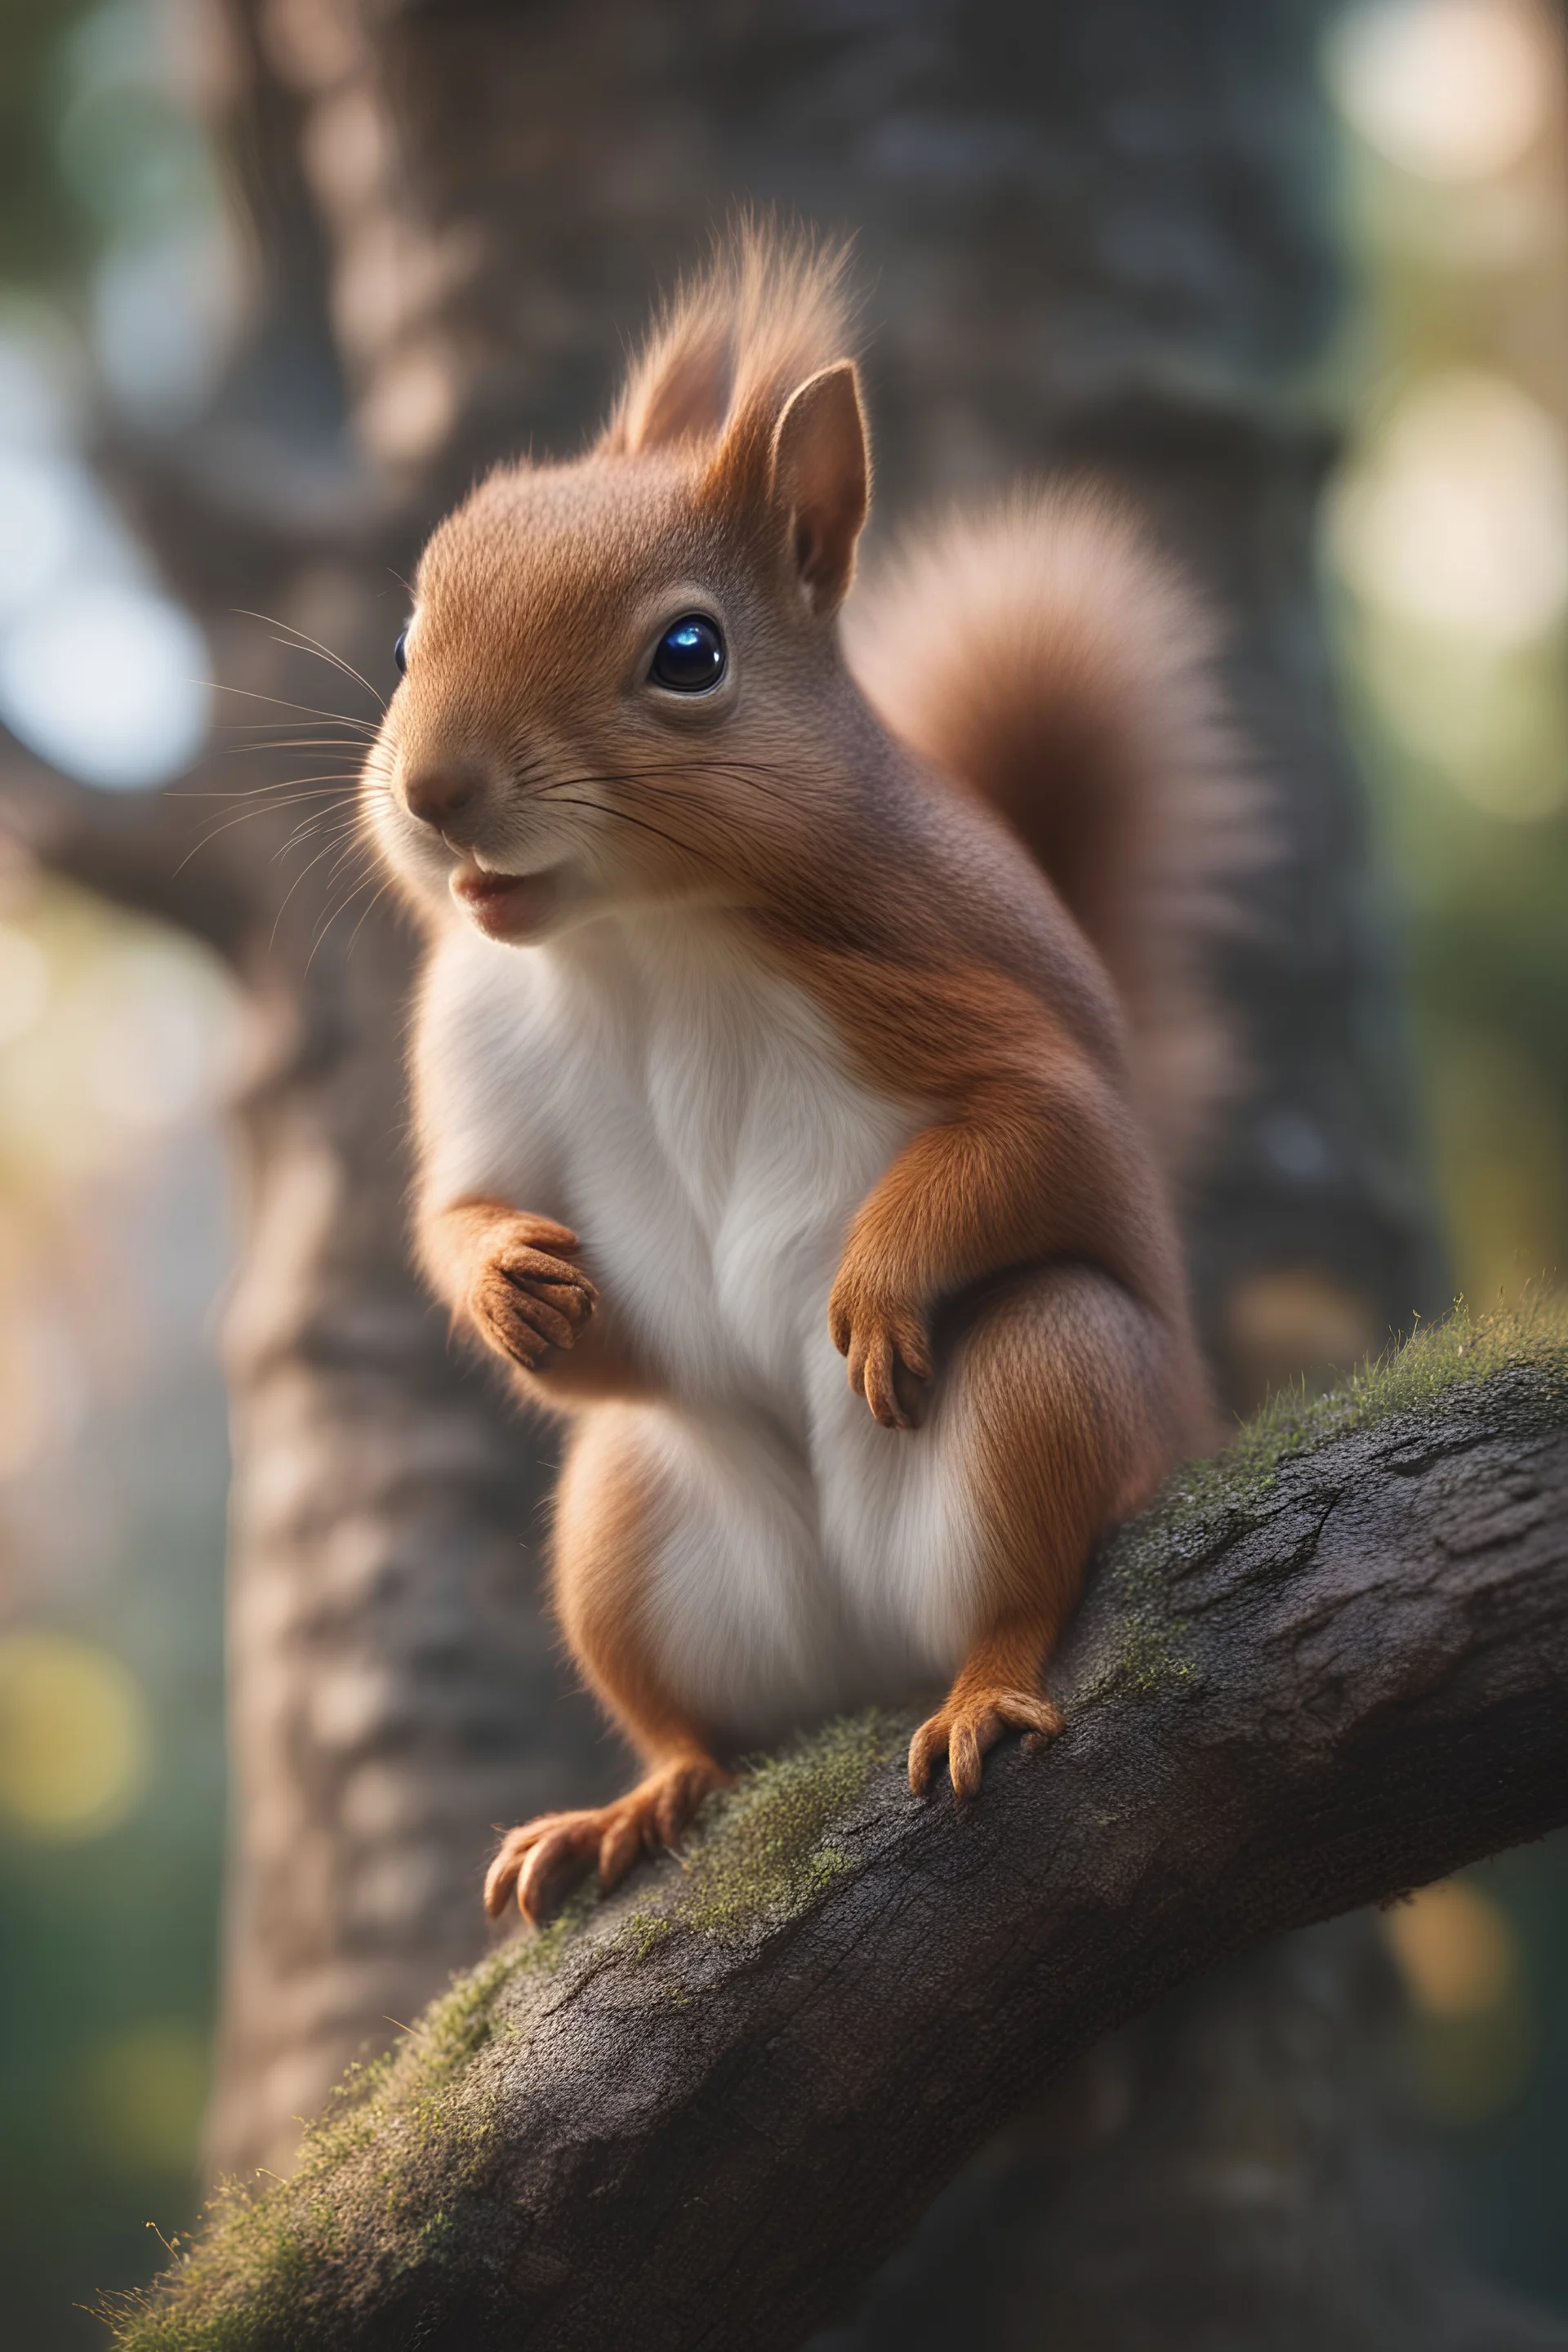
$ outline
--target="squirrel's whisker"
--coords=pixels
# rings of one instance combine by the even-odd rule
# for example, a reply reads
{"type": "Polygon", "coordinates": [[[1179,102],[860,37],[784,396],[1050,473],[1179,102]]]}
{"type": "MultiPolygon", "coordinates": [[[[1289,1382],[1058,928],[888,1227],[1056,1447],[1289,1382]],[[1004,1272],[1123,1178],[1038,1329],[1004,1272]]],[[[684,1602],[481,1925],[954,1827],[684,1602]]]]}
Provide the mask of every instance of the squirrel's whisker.
{"type": "MultiPolygon", "coordinates": [[[[307,972],[333,925],[346,909],[374,878],[374,869],[365,874],[358,883],[340,899],[324,919],[312,943],[305,967],[307,972]]],[[[360,921],[352,936],[345,954],[351,954],[363,922],[388,885],[384,881],[363,911],[360,921]]]]}
{"type": "MultiPolygon", "coordinates": [[[[376,722],[360,719],[317,706],[310,706],[256,689],[250,689],[220,681],[208,681],[211,690],[271,704],[279,709],[324,720],[373,736],[379,731],[376,722]]],[[[237,725],[281,725],[287,721],[250,722],[236,721],[237,725]]]]}
{"type": "Polygon", "coordinates": [[[302,749],[329,749],[345,751],[359,748],[354,740],[337,736],[326,736],[319,738],[283,737],[263,741],[225,744],[216,748],[222,756],[255,756],[268,752],[302,749]]]}
{"type": "Polygon", "coordinates": [[[319,836],[325,831],[329,840],[342,839],[346,833],[357,833],[357,822],[334,821],[330,813],[320,813],[300,820],[284,841],[272,854],[272,862],[277,863],[306,841],[319,836]]]}
{"type": "Polygon", "coordinates": [[[326,661],[369,693],[384,712],[386,707],[386,699],[371,682],[345,660],[319,640],[287,622],[247,608],[235,608],[239,616],[255,618],[268,627],[288,634],[272,640],[287,649],[304,652],[326,661]]]}
{"type": "MultiPolygon", "coordinates": [[[[362,911],[349,941],[345,955],[352,956],[358,939],[366,920],[376,906],[391,887],[390,879],[384,879],[362,911]]],[[[344,902],[345,906],[352,903],[352,898],[344,902]]]]}
{"type": "Polygon", "coordinates": [[[283,778],[263,785],[223,791],[196,792],[170,795],[201,801],[229,803],[240,801],[274,802],[279,794],[286,794],[301,788],[310,787],[342,797],[347,797],[358,782],[358,775],[341,772],[324,772],[300,778],[283,778]]]}
{"type": "Polygon", "coordinates": [[[208,845],[228,830],[250,819],[270,814],[276,810],[308,802],[340,799],[339,793],[303,792],[281,800],[244,808],[233,815],[219,819],[210,813],[203,821],[195,841],[174,871],[181,871],[196,850],[208,845]]]}
{"type": "Polygon", "coordinates": [[[562,798],[555,802],[555,805],[579,809],[633,825],[666,842],[679,852],[701,863],[701,854],[691,845],[623,809],[618,809],[608,803],[599,803],[579,799],[562,798]]]}
{"type": "Polygon", "coordinates": [[[279,905],[268,939],[269,950],[276,945],[279,931],[284,914],[300,886],[321,861],[331,854],[335,845],[329,841],[299,870],[279,905]]]}
{"type": "MultiPolygon", "coordinates": [[[[181,872],[199,850],[209,845],[229,829],[251,819],[269,813],[266,808],[258,806],[245,809],[231,816],[216,821],[210,816],[204,820],[202,828],[191,846],[174,869],[175,874],[181,872]]],[[[301,799],[315,797],[311,795],[300,795],[301,799]]],[[[279,804],[288,806],[289,802],[279,804]]]]}

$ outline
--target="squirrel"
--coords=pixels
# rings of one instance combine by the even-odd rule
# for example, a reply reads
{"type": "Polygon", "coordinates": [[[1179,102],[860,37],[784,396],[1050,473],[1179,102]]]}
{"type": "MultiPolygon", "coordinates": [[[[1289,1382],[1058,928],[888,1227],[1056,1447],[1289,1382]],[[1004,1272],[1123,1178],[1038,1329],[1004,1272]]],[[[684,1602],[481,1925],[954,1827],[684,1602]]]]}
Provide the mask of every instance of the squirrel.
{"type": "Polygon", "coordinates": [[[926,1793],[944,1764],[958,1803],[977,1797],[984,1755],[1010,1730],[1042,1748],[1063,1724],[1041,1681],[1099,1538],[1214,1433],[1173,1204],[1173,1174],[1225,1077],[1226,1044],[1203,966],[1249,825],[1204,608],[1114,496],[1078,481],[1031,490],[932,528],[842,614],[868,507],[869,465],[843,249],[749,224],[660,314],[598,441],[574,462],[503,465],[434,531],[419,563],[395,688],[363,777],[365,827],[428,936],[412,1036],[417,1256],[457,1324],[504,1361],[524,1396],[568,1422],[552,1538],[552,1601],[573,1659],[646,1770],[615,1803],[534,1819],[503,1839],[485,1897],[537,1923],[595,1866],[604,1890],[683,1828],[742,1757],[811,1718],[945,1690],[909,1747],[910,1788],[926,1793]]]}

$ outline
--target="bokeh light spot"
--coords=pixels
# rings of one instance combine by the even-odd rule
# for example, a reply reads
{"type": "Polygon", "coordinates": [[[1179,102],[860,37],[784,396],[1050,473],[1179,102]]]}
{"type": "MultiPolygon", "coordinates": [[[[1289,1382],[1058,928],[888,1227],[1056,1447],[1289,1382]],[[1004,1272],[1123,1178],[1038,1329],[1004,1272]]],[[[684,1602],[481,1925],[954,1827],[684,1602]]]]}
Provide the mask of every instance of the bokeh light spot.
{"type": "Polygon", "coordinates": [[[48,454],[0,448],[0,618],[21,612],[40,593],[54,586],[69,562],[78,538],[83,504],[78,469],[48,454]]]}
{"type": "Polygon", "coordinates": [[[1321,1268],[1304,1265],[1257,1268],[1234,1284],[1224,1302],[1223,1334],[1229,1381],[1242,1411],[1254,1411],[1267,1397],[1302,1380],[1315,1391],[1376,1351],[1384,1335],[1368,1301],[1321,1268]]]}
{"type": "Polygon", "coordinates": [[[1517,163],[1542,131],[1554,65],[1535,11],[1515,0],[1380,0],[1349,12],[1335,28],[1326,52],[1329,86],[1344,117],[1369,145],[1399,168],[1422,178],[1461,184],[1493,177],[1517,163]]]}
{"type": "Polygon", "coordinates": [[[1426,2016],[1447,2020],[1474,2017],[1498,2005],[1511,1991],[1517,1973],[1517,1952],[1512,1927],[1500,1906],[1482,1892],[1460,1881],[1448,1881],[1427,1888],[1384,1915],[1387,1936],[1415,2004],[1426,2016]]]}
{"type": "Polygon", "coordinates": [[[71,585],[43,601],[0,641],[0,715],[27,746],[67,773],[110,790],[154,786],[185,771],[199,751],[207,726],[209,693],[201,682],[209,667],[204,636],[191,617],[163,595],[140,585],[71,585]]]}
{"type": "Polygon", "coordinates": [[[1330,517],[1330,547],[1343,578],[1364,598],[1420,623],[1500,647],[1527,643],[1552,626],[1568,603],[1568,471],[1559,434],[1550,418],[1516,384],[1480,370],[1446,370],[1421,383],[1401,402],[1335,496],[1330,517]]]}
{"type": "Polygon", "coordinates": [[[175,1125],[215,1098],[226,1037],[207,991],[197,984],[187,958],[153,940],[121,947],[81,991],[78,1009],[88,1024],[91,1040],[83,1072],[93,1103],[118,1127],[154,1132],[175,1125]]]}
{"type": "Polygon", "coordinates": [[[182,2175],[194,2169],[210,2076],[210,2051],[205,2036],[187,2022],[170,2021],[143,2023],[104,2041],[90,2053],[79,2085],[88,2136],[97,2156],[109,2170],[134,2179],[152,2170],[182,2175]]]}
{"type": "Polygon", "coordinates": [[[1517,2099],[1528,2080],[1539,2036],[1515,1929],[1503,1907],[1471,1883],[1459,1879],[1434,1885],[1383,1915],[1387,1939],[1406,1986],[1413,2010],[1411,2051],[1416,2089],[1429,2115],[1452,2126],[1472,2126],[1500,2114],[1517,2099]]]}
{"type": "Polygon", "coordinates": [[[96,1644],[55,1632],[17,1631],[0,1638],[0,1816],[38,1837],[75,1840],[100,1834],[128,1816],[145,1789],[151,1760],[151,1727],[142,1688],[123,1663],[96,1644]]]}
{"type": "Polygon", "coordinates": [[[1455,1267],[1467,1296],[1486,1302],[1521,1297],[1544,1271],[1563,1262],[1563,1169],[1568,1162],[1568,1127],[1555,1068],[1509,1029],[1449,1018],[1434,1024],[1429,1048],[1430,1112],[1445,1195],[1453,1225],[1455,1267]]]}

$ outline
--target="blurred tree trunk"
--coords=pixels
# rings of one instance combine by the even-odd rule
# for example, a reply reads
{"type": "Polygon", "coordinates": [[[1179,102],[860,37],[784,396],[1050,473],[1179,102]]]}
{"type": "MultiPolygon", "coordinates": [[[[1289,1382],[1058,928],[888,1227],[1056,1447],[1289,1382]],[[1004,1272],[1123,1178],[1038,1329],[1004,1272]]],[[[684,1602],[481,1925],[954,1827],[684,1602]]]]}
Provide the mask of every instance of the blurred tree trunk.
{"type": "MultiPolygon", "coordinates": [[[[229,684],[357,711],[228,608],[260,607],[385,682],[406,572],[425,526],[483,463],[524,446],[569,450],[605,405],[625,338],[737,199],[860,230],[882,525],[916,501],[1067,459],[1130,478],[1235,616],[1234,688],[1281,804],[1289,854],[1230,976],[1247,1021],[1253,1082],[1190,1215],[1206,1325],[1233,1402],[1249,1406],[1269,1380],[1346,1361],[1442,1298],[1406,1105],[1384,915],[1368,884],[1358,799],[1339,740],[1312,590],[1312,512],[1334,439],[1312,385],[1338,300],[1313,53],[1328,0],[600,0],[575,9],[400,0],[228,0],[235,65],[225,137],[250,202],[260,289],[255,331],[204,429],[174,446],[121,453],[173,577],[208,615],[229,684]]],[[[300,809],[263,805],[187,868],[199,890],[170,911],[215,935],[247,982],[255,1066],[239,1109],[245,1246],[226,1332],[235,1428],[231,1646],[236,1789],[221,2070],[211,2149],[219,2169],[280,2164],[346,2059],[408,2016],[484,1941],[476,1885],[491,1824],[607,1785],[618,1769],[558,1674],[537,1608],[530,1534],[550,1446],[453,1359],[404,1261],[399,1029],[409,944],[368,891],[333,922],[332,859],[273,862],[300,809]]],[[[1110,2047],[949,2196],[840,2345],[1043,2342],[1074,2352],[1328,2341],[1361,2276],[1388,2345],[1556,2340],[1435,2315],[1424,2206],[1374,2065],[1388,1989],[1371,1932],[1354,1922],[1245,1964],[1110,2047]]],[[[68,795],[28,820],[59,862],[137,897],[90,807],[68,795]]],[[[176,833],[195,804],[163,800],[141,821],[176,833]]],[[[341,764],[294,752],[280,779],[341,764]]]]}

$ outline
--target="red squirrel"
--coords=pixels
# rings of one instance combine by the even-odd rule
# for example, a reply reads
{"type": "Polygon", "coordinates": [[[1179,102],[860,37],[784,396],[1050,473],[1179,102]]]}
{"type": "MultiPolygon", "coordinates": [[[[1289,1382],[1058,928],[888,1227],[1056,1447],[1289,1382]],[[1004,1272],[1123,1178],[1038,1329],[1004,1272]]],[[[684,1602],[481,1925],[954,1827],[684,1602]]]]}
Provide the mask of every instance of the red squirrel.
{"type": "Polygon", "coordinates": [[[574,1660],[646,1771],[615,1803],[533,1820],[501,1843],[486,1898],[538,1921],[588,1869],[612,1888],[641,1853],[672,1843],[739,1758],[813,1717],[945,1689],[908,1751],[917,1793],[946,1765],[956,1801],[977,1796],[984,1754],[1009,1730],[1043,1745],[1062,1724],[1041,1683],[1098,1538],[1212,1435],[1167,1171],[1218,1078],[1224,1042],[1203,986],[1202,950],[1247,825],[1200,606],[1106,492],[1047,486],[933,529],[843,614],[868,502],[868,442],[839,251],[746,227],[659,318],[600,438],[575,461],[503,466],[436,530],[420,561],[395,691],[363,774],[366,826],[428,934],[413,1038],[418,1255],[458,1324],[506,1362],[523,1394],[569,1424],[553,1533],[553,1602],[574,1660]]]}

